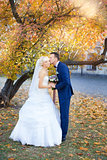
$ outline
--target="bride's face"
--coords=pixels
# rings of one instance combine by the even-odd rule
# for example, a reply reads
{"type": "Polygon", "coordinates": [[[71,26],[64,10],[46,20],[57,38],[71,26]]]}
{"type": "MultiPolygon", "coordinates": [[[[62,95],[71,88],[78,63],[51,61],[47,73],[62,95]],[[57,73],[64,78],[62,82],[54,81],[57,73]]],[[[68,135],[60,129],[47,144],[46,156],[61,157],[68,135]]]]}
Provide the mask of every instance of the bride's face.
{"type": "Polygon", "coordinates": [[[43,66],[44,68],[48,68],[50,66],[50,62],[49,59],[43,62],[43,66]]]}

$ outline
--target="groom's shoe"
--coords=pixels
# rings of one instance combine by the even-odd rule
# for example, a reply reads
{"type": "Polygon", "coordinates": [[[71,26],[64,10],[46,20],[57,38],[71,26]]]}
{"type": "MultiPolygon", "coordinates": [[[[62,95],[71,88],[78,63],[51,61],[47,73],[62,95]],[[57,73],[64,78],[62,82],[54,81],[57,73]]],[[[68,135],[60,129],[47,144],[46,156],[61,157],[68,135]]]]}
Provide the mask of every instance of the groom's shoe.
{"type": "Polygon", "coordinates": [[[66,139],[67,138],[62,138],[62,142],[64,142],[66,139]]]}

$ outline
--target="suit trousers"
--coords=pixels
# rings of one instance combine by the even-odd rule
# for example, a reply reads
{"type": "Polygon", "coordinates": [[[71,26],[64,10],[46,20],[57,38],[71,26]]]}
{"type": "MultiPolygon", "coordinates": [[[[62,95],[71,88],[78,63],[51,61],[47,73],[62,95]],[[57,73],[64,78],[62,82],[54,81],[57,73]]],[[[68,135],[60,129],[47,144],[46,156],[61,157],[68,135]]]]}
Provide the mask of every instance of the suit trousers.
{"type": "Polygon", "coordinates": [[[59,100],[60,108],[61,123],[62,133],[62,139],[65,138],[66,138],[67,131],[68,131],[69,117],[69,110],[70,102],[70,98],[62,100],[59,100]]]}

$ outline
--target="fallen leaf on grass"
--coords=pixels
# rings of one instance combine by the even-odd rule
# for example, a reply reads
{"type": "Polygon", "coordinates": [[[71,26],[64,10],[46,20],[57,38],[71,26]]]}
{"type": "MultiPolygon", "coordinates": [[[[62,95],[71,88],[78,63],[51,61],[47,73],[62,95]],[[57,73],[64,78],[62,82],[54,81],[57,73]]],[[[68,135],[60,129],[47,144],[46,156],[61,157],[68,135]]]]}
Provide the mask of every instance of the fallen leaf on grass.
{"type": "Polygon", "coordinates": [[[87,130],[85,128],[81,128],[81,130],[87,130]]]}
{"type": "Polygon", "coordinates": [[[82,153],[76,153],[76,154],[81,156],[82,155],[84,154],[82,153]]]}
{"type": "Polygon", "coordinates": [[[94,151],[97,153],[101,153],[101,151],[94,151]]]}
{"type": "Polygon", "coordinates": [[[77,143],[73,143],[73,145],[77,145],[77,143]]]}
{"type": "Polygon", "coordinates": [[[12,146],[9,144],[6,145],[8,149],[9,148],[12,146]]]}
{"type": "Polygon", "coordinates": [[[102,140],[102,141],[106,141],[106,138],[105,138],[103,139],[102,140]]]}
{"type": "Polygon", "coordinates": [[[73,157],[73,154],[69,154],[70,157],[73,157]]]}
{"type": "Polygon", "coordinates": [[[89,142],[85,140],[84,141],[86,144],[86,146],[89,146],[89,142]]]}
{"type": "Polygon", "coordinates": [[[16,151],[16,149],[11,149],[12,151],[16,151]]]}
{"type": "Polygon", "coordinates": [[[103,151],[107,153],[107,146],[101,148],[102,150],[103,151]]]}
{"type": "Polygon", "coordinates": [[[83,121],[75,121],[75,123],[85,124],[84,123],[83,121]]]}
{"type": "Polygon", "coordinates": [[[55,153],[60,154],[60,152],[58,151],[55,153]]]}
{"type": "Polygon", "coordinates": [[[100,145],[102,143],[98,142],[94,142],[95,145],[100,145]]]}
{"type": "Polygon", "coordinates": [[[16,160],[13,158],[8,158],[8,160],[16,160]]]}
{"type": "Polygon", "coordinates": [[[103,155],[107,156],[107,153],[102,152],[103,155]]]}
{"type": "Polygon", "coordinates": [[[88,148],[80,147],[79,149],[81,150],[88,151],[88,148]]]}
{"type": "Polygon", "coordinates": [[[105,124],[106,123],[102,122],[102,125],[105,126],[105,124]]]}
{"type": "Polygon", "coordinates": [[[86,139],[91,139],[89,137],[85,136],[83,137],[86,139]]]}
{"type": "Polygon", "coordinates": [[[85,143],[90,143],[86,140],[84,140],[85,143]]]}
{"type": "Polygon", "coordinates": [[[8,126],[13,126],[13,124],[9,123],[8,126]]]}
{"type": "Polygon", "coordinates": [[[102,133],[98,132],[99,135],[104,135],[102,133]]]}
{"type": "MultiPolygon", "coordinates": [[[[92,159],[86,158],[81,159],[84,160],[90,160],[92,159]]],[[[93,158],[93,160],[94,160],[94,159],[93,158]]]]}

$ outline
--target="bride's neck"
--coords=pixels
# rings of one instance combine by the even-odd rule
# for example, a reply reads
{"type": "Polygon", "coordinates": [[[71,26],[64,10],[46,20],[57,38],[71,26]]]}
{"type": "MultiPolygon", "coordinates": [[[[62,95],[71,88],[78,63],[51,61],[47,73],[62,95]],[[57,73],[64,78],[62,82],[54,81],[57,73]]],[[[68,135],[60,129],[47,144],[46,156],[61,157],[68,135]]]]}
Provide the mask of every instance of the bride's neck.
{"type": "Polygon", "coordinates": [[[48,72],[47,68],[43,67],[43,70],[47,72],[48,72]]]}

